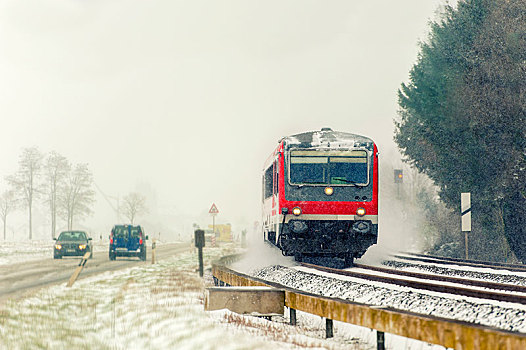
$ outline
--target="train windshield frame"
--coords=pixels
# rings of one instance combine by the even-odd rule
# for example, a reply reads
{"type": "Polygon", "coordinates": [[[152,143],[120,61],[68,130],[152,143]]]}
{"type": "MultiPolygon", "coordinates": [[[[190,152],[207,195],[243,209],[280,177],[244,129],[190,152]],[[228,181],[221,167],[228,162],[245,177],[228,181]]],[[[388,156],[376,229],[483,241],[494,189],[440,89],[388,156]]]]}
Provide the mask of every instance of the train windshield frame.
{"type": "Polygon", "coordinates": [[[345,186],[364,187],[368,185],[370,180],[370,155],[368,151],[364,149],[342,150],[321,150],[291,149],[288,153],[288,181],[290,185],[303,186],[345,186]]]}

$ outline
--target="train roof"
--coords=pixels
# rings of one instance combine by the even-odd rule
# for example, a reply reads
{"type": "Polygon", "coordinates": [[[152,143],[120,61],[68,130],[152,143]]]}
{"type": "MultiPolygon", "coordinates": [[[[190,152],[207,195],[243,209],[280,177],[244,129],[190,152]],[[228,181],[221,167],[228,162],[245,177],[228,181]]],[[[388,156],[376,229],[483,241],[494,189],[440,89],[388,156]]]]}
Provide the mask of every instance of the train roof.
{"type": "Polygon", "coordinates": [[[323,128],[318,131],[307,132],[289,136],[283,138],[284,146],[286,148],[344,148],[363,147],[372,148],[374,143],[370,138],[363,136],[350,133],[334,131],[329,128],[323,128]]]}

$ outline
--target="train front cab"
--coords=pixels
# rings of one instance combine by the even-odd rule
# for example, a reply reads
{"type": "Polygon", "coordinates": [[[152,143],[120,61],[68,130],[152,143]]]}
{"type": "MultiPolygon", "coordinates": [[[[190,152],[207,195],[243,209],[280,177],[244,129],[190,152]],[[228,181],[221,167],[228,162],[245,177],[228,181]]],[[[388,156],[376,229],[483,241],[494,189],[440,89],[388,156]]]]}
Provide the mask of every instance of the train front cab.
{"type": "Polygon", "coordinates": [[[361,257],[370,246],[377,243],[378,229],[378,154],[376,146],[373,142],[367,147],[343,150],[335,149],[294,149],[284,150],[283,144],[274,152],[267,164],[264,176],[264,232],[266,239],[280,248],[284,255],[293,255],[298,262],[308,256],[319,256],[340,258],[345,259],[347,265],[352,264],[353,259],[361,257]]]}

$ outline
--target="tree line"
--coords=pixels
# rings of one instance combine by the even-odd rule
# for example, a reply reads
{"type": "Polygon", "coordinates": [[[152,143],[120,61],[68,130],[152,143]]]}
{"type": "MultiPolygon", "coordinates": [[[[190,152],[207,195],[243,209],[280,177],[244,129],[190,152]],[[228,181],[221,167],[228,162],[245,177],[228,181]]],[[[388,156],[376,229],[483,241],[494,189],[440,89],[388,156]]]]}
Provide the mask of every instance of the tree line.
{"type": "MultiPolygon", "coordinates": [[[[6,240],[8,216],[16,210],[27,210],[29,239],[33,239],[33,210],[37,203],[47,208],[50,221],[50,237],[55,239],[57,232],[58,220],[62,219],[68,230],[72,230],[76,224],[93,213],[93,206],[95,202],[94,180],[93,175],[86,163],[73,164],[65,157],[54,151],[44,154],[35,147],[23,148],[19,158],[18,169],[15,173],[5,177],[7,189],[0,194],[0,217],[3,223],[3,239],[6,240]]],[[[145,196],[136,192],[131,192],[124,196],[116,211],[124,216],[133,225],[137,216],[148,213],[145,196]]]]}
{"type": "Polygon", "coordinates": [[[399,117],[396,121],[395,139],[406,161],[428,176],[438,188],[441,200],[450,210],[459,211],[461,192],[472,192],[473,242],[472,253],[479,258],[507,259],[505,251],[497,249],[503,240],[519,260],[526,263],[526,2],[522,0],[459,0],[457,7],[447,6],[438,20],[432,23],[428,39],[422,43],[417,61],[410,71],[409,82],[399,88],[399,117]]]}
{"type": "Polygon", "coordinates": [[[3,236],[6,240],[6,228],[8,215],[17,209],[27,210],[29,239],[33,239],[33,210],[36,203],[47,207],[51,224],[50,229],[50,234],[52,238],[56,237],[58,219],[63,219],[69,231],[77,222],[91,214],[95,193],[93,189],[93,175],[86,163],[73,164],[65,157],[54,151],[44,155],[37,147],[23,148],[19,157],[18,170],[13,174],[5,177],[7,188],[0,196],[0,216],[3,222],[3,236]]]}

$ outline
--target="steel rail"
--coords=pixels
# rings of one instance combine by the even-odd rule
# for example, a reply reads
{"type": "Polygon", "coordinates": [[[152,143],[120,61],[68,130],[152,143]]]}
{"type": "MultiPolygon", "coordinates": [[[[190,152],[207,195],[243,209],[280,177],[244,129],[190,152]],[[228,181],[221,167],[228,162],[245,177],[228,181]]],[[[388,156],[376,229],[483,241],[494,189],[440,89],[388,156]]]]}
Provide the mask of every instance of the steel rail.
{"type": "Polygon", "coordinates": [[[526,272],[526,266],[519,265],[515,264],[495,263],[482,261],[468,260],[459,259],[453,258],[448,258],[432,256],[423,255],[419,254],[407,253],[409,255],[414,255],[412,256],[394,255],[395,258],[406,260],[440,264],[445,265],[449,265],[453,262],[459,265],[464,266],[485,268],[502,269],[517,272],[526,272]]]}
{"type": "Polygon", "coordinates": [[[499,329],[456,320],[426,315],[385,307],[379,307],[340,299],[321,296],[306,292],[297,290],[275,283],[266,281],[232,270],[225,265],[224,260],[212,263],[212,274],[217,281],[221,281],[221,285],[244,286],[269,286],[285,290],[285,306],[293,310],[297,310],[334,320],[369,328],[375,330],[452,348],[467,350],[519,349],[526,348],[526,334],[499,329]]]}
{"type": "Polygon", "coordinates": [[[505,263],[499,262],[493,262],[481,260],[476,260],[457,258],[449,257],[445,257],[433,255],[415,253],[405,252],[403,253],[405,254],[419,257],[430,258],[455,262],[461,262],[470,263],[481,264],[493,267],[506,267],[522,269],[526,269],[526,265],[522,264],[505,263]]]}
{"type": "Polygon", "coordinates": [[[466,285],[483,288],[515,292],[526,293],[526,286],[493,282],[473,279],[467,279],[463,278],[432,274],[415,272],[406,271],[374,266],[359,264],[354,264],[355,267],[389,274],[422,279],[466,285]]]}
{"type": "Polygon", "coordinates": [[[526,296],[520,295],[472,289],[462,287],[443,285],[420,281],[409,280],[385,276],[372,275],[370,274],[357,272],[350,270],[343,270],[304,263],[300,265],[316,270],[334,274],[363,279],[369,281],[379,282],[417,289],[449,294],[460,296],[471,297],[504,302],[518,303],[521,304],[526,305],[526,296]]]}

